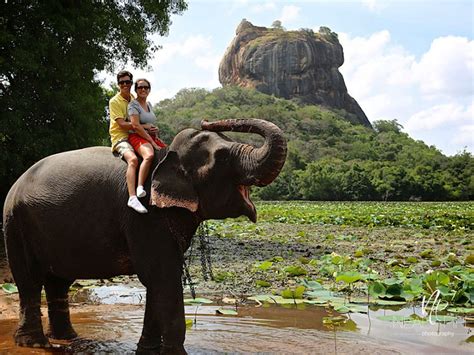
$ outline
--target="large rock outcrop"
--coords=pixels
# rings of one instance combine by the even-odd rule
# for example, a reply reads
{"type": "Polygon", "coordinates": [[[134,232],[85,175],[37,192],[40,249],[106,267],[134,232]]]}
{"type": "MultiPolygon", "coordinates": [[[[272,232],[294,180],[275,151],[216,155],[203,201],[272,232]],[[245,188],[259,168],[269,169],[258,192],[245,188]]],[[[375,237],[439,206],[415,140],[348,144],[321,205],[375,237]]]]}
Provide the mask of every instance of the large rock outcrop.
{"type": "Polygon", "coordinates": [[[301,103],[322,105],[332,108],[343,109],[350,114],[346,116],[350,121],[371,127],[370,123],[360,106],[348,93],[342,76],[338,69],[344,63],[343,49],[335,33],[323,26],[317,34],[310,30],[289,31],[279,28],[258,27],[243,19],[236,31],[236,36],[228,48],[220,64],[219,71],[219,80],[223,86],[232,85],[254,88],[263,93],[270,94],[287,99],[295,99],[301,103]]]}

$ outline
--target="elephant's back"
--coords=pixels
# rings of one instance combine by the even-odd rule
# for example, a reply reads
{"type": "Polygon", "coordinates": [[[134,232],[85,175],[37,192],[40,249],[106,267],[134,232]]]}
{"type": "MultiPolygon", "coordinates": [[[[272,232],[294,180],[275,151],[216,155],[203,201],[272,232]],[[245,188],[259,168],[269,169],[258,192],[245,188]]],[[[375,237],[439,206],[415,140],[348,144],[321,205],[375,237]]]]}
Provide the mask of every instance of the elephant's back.
{"type": "Polygon", "coordinates": [[[126,163],[112,153],[109,147],[91,147],[82,149],[64,152],[48,156],[31,166],[15,183],[10,190],[5,201],[4,210],[4,216],[18,205],[24,205],[32,206],[40,204],[60,205],[68,200],[80,195],[88,194],[92,197],[100,197],[100,192],[104,193],[108,191],[117,193],[122,190],[125,180],[126,163]]]}

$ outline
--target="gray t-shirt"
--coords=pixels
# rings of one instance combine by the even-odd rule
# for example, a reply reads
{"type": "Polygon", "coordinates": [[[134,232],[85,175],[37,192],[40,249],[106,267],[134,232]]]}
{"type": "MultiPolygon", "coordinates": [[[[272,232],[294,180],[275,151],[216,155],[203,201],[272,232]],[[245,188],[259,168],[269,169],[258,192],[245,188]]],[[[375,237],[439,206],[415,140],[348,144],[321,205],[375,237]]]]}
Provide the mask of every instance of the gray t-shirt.
{"type": "Polygon", "coordinates": [[[148,109],[149,111],[144,110],[140,104],[136,99],[131,101],[128,105],[128,116],[135,115],[139,115],[139,118],[140,124],[155,124],[156,122],[156,117],[149,102],[147,102],[148,109]]]}

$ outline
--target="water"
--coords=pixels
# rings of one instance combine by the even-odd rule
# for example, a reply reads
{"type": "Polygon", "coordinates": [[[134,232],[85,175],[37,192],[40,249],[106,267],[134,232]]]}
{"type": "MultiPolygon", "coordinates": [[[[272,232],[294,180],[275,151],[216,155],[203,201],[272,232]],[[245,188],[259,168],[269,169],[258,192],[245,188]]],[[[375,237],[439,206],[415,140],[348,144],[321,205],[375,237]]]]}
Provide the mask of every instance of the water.
{"type": "MultiPolygon", "coordinates": [[[[378,320],[376,316],[395,314],[394,310],[372,310],[367,314],[351,314],[344,327],[335,333],[323,324],[323,318],[330,315],[325,308],[311,305],[286,307],[271,305],[257,307],[252,304],[237,308],[238,316],[228,316],[216,315],[216,310],[222,306],[186,306],[186,318],[196,320],[195,324],[188,328],[185,345],[187,351],[191,354],[252,353],[288,353],[297,354],[320,353],[372,353],[384,354],[399,353],[468,353],[473,351],[474,347],[466,341],[473,333],[471,328],[464,324],[461,319],[456,323],[412,325],[404,323],[395,323],[378,320]]],[[[16,315],[8,314],[7,310],[17,306],[17,295],[0,295],[0,353],[44,353],[48,352],[67,353],[84,352],[133,353],[141,333],[145,296],[143,288],[115,285],[81,290],[71,296],[73,324],[80,337],[72,342],[55,345],[52,350],[18,348],[13,343],[12,335],[17,325],[16,315]]],[[[417,308],[406,308],[395,312],[406,315],[414,313],[420,314],[421,310],[417,308]]],[[[235,309],[235,307],[226,305],[225,309],[235,309]]],[[[45,327],[48,320],[44,319],[45,327]]]]}

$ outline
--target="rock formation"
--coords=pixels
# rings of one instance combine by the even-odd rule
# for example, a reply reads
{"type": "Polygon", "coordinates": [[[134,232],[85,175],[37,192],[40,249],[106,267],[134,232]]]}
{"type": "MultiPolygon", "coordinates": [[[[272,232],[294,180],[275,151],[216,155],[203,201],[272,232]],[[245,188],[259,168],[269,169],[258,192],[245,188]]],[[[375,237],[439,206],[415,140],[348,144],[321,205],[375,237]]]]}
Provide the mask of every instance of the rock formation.
{"type": "Polygon", "coordinates": [[[294,99],[301,103],[322,105],[332,108],[343,109],[350,114],[345,117],[352,122],[371,127],[370,123],[358,103],[348,94],[343,77],[338,69],[344,63],[343,48],[339,42],[336,34],[326,27],[321,27],[319,32],[315,34],[312,30],[286,31],[281,28],[274,28],[258,27],[243,19],[236,31],[236,36],[228,48],[220,64],[219,71],[219,80],[223,86],[232,85],[253,88],[264,93],[287,99],[294,99]]]}

